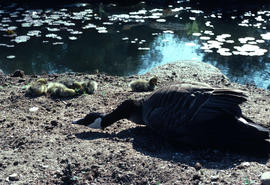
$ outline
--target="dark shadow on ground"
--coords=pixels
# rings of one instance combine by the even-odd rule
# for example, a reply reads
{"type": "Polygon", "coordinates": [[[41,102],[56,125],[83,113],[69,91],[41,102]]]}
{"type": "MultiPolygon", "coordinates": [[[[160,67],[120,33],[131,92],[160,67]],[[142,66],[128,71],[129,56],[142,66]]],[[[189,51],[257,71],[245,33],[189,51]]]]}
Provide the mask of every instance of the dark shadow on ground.
{"type": "Polygon", "coordinates": [[[250,162],[255,161],[264,165],[267,161],[267,157],[260,156],[256,156],[249,154],[245,154],[237,152],[227,151],[223,151],[215,149],[206,149],[192,148],[188,146],[184,146],[172,144],[165,140],[161,137],[157,136],[153,131],[146,127],[142,127],[138,126],[138,127],[128,129],[120,132],[116,134],[111,134],[103,132],[84,132],[75,134],[77,138],[87,140],[93,140],[101,138],[104,138],[121,141],[131,141],[135,150],[145,155],[158,158],[169,161],[173,161],[177,163],[186,164],[186,165],[195,167],[195,163],[200,163],[204,168],[213,169],[225,169],[232,168],[240,164],[241,162],[246,161],[250,162]]]}

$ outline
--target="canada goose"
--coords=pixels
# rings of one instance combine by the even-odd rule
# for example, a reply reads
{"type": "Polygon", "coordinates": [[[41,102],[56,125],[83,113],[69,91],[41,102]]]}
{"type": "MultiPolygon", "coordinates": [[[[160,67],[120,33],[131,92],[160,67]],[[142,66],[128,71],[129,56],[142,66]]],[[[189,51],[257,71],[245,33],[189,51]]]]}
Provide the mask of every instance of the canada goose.
{"type": "Polygon", "coordinates": [[[98,85],[97,82],[96,82],[92,80],[87,80],[81,83],[81,84],[83,88],[84,92],[88,93],[89,94],[93,94],[96,90],[98,85]]]}
{"type": "Polygon", "coordinates": [[[153,91],[155,87],[157,84],[157,77],[154,77],[152,78],[148,81],[141,79],[136,80],[131,82],[129,85],[131,87],[132,91],[137,92],[152,91],[153,91]]]}
{"type": "Polygon", "coordinates": [[[89,126],[90,128],[103,129],[109,126],[118,120],[126,118],[138,124],[142,124],[149,127],[158,134],[174,142],[194,146],[235,149],[240,151],[257,152],[270,152],[269,136],[269,130],[258,125],[242,115],[239,105],[247,100],[243,92],[234,89],[226,88],[214,88],[208,85],[204,85],[201,83],[183,83],[162,88],[156,91],[146,98],[138,100],[127,100],[123,102],[112,112],[104,115],[100,113],[91,113],[87,115],[82,119],[72,122],[75,124],[89,126]]]}
{"type": "Polygon", "coordinates": [[[64,84],[55,82],[52,82],[48,84],[48,88],[47,92],[52,96],[59,97],[71,97],[76,95],[76,93],[74,89],[71,89],[65,86],[64,84]]]}
{"type": "Polygon", "coordinates": [[[34,96],[40,96],[47,93],[47,85],[46,87],[47,81],[43,78],[38,79],[37,81],[30,83],[31,84],[27,87],[26,94],[34,96]]]}

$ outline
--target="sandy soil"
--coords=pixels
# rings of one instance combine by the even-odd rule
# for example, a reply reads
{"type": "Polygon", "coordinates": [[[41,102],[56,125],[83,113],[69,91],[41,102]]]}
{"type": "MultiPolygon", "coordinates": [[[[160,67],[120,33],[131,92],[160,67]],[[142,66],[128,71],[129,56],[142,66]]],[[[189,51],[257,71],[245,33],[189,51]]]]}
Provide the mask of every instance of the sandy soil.
{"type": "MultiPolygon", "coordinates": [[[[86,127],[71,124],[71,121],[82,117],[87,113],[97,111],[104,113],[110,112],[122,101],[128,98],[142,98],[150,93],[135,93],[130,91],[128,83],[140,76],[122,77],[110,76],[103,74],[94,74],[66,73],[49,75],[16,77],[9,75],[0,75],[0,148],[0,184],[260,184],[260,177],[263,172],[270,171],[270,163],[267,158],[262,158],[212,149],[198,150],[175,148],[169,143],[154,135],[152,131],[143,126],[139,126],[127,120],[121,120],[102,131],[93,130],[86,127]],[[25,96],[24,86],[41,77],[45,78],[49,81],[57,81],[66,77],[79,80],[88,79],[96,80],[100,86],[94,95],[84,95],[69,99],[54,99],[49,96],[42,96],[34,98],[25,96]],[[33,107],[38,107],[38,111],[32,112],[28,110],[33,107]]],[[[250,118],[266,127],[270,128],[270,92],[250,85],[241,85],[232,83],[214,67],[203,63],[186,61],[162,66],[140,77],[147,79],[157,74],[159,80],[158,87],[189,79],[205,82],[215,86],[225,86],[238,88],[246,92],[249,96],[249,100],[242,105],[243,113],[250,118]]]]}

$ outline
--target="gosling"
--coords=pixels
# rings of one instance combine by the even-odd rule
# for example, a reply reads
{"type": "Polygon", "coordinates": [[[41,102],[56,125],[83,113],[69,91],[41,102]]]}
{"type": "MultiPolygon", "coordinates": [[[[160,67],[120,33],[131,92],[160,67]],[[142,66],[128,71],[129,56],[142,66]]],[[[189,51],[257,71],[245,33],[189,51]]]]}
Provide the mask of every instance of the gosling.
{"type": "Polygon", "coordinates": [[[157,85],[157,77],[154,77],[152,78],[148,81],[141,79],[136,80],[131,82],[129,85],[131,87],[132,91],[137,92],[143,92],[152,91],[154,90],[156,85],[157,85]]]}
{"type": "Polygon", "coordinates": [[[71,89],[82,89],[83,88],[80,82],[70,79],[64,79],[58,82],[61,83],[65,85],[67,87],[71,89]]]}
{"type": "Polygon", "coordinates": [[[64,84],[56,82],[52,82],[48,84],[48,89],[47,91],[51,96],[56,97],[72,97],[76,95],[77,95],[76,91],[73,89],[66,87],[64,84]]]}
{"type": "Polygon", "coordinates": [[[94,93],[97,89],[98,85],[97,82],[96,82],[92,80],[88,80],[81,83],[81,84],[83,88],[83,91],[86,93],[90,94],[94,94],[94,93]]]}
{"type": "Polygon", "coordinates": [[[75,81],[71,79],[65,79],[60,81],[60,83],[64,84],[67,87],[71,89],[74,89],[77,94],[84,94],[82,93],[92,94],[97,90],[97,86],[98,86],[97,82],[96,82],[92,80],[88,80],[81,82],[75,81]]]}
{"type": "Polygon", "coordinates": [[[31,84],[27,87],[26,94],[33,96],[39,96],[43,95],[47,93],[47,83],[46,79],[42,78],[38,79],[37,81],[30,83],[31,84]]]}

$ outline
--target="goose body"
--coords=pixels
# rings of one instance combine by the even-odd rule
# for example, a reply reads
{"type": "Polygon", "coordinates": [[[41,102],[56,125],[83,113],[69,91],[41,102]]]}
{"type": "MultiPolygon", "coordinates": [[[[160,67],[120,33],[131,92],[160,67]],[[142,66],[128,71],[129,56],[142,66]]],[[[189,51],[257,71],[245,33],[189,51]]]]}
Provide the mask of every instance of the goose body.
{"type": "Polygon", "coordinates": [[[45,79],[41,78],[36,81],[31,83],[30,84],[27,88],[26,93],[27,94],[28,94],[32,96],[39,96],[43,95],[47,93],[47,81],[45,79]]]}
{"type": "Polygon", "coordinates": [[[132,91],[137,92],[153,91],[155,87],[157,84],[157,79],[158,78],[154,77],[152,78],[148,81],[141,79],[136,80],[131,82],[129,85],[132,90],[132,91]]]}
{"type": "Polygon", "coordinates": [[[199,146],[225,148],[230,148],[238,150],[250,150],[268,152],[270,151],[269,136],[269,130],[258,125],[242,115],[239,105],[247,100],[247,96],[242,91],[226,88],[214,88],[206,84],[198,83],[183,83],[162,88],[156,91],[144,99],[138,100],[126,100],[110,113],[105,115],[98,113],[91,113],[85,116],[84,118],[74,122],[76,124],[86,125],[95,128],[104,128],[121,119],[128,119],[136,123],[145,125],[149,127],[158,134],[174,142],[195,146],[199,146]]]}

